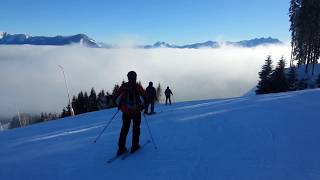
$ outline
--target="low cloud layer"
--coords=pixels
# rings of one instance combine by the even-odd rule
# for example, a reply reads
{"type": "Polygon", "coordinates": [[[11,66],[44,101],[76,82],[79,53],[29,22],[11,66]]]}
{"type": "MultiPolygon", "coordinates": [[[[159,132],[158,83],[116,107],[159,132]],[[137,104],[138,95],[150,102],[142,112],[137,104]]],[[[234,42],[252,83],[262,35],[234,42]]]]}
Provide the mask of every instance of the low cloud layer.
{"type": "Polygon", "coordinates": [[[291,48],[287,45],[263,46],[254,48],[224,47],[216,49],[97,49],[74,46],[55,47],[51,46],[26,46],[0,46],[0,116],[13,116],[18,111],[36,113],[44,111],[49,112],[60,112],[67,103],[67,96],[63,76],[57,64],[64,66],[68,81],[71,94],[75,95],[81,90],[89,91],[93,86],[97,92],[103,89],[111,91],[115,83],[120,83],[123,79],[126,80],[127,71],[134,70],[138,73],[138,78],[146,88],[149,81],[161,84],[163,88],[170,86],[174,94],[173,101],[179,101],[240,96],[256,85],[258,78],[258,74],[267,55],[271,55],[276,62],[282,55],[288,60],[291,48]]]}

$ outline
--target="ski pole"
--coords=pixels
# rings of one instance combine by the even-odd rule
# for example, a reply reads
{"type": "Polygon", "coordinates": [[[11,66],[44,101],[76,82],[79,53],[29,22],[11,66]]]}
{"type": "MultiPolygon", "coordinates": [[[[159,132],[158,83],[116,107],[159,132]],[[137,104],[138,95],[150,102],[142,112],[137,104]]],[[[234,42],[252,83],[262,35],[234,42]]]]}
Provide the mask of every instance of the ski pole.
{"type": "Polygon", "coordinates": [[[172,96],[172,105],[174,102],[173,93],[172,96]]]}
{"type": "Polygon", "coordinates": [[[157,149],[157,147],[153,138],[149,125],[147,121],[148,121],[145,115],[144,116],[145,122],[148,130],[153,144],[155,149],[157,149]]]}
{"type": "Polygon", "coordinates": [[[96,141],[99,140],[101,136],[107,128],[111,123],[119,111],[119,108],[117,111],[109,121],[104,128],[97,137],[94,141],[94,143],[98,142],[96,141]]]}
{"type": "Polygon", "coordinates": [[[0,123],[1,131],[5,130],[4,129],[2,125],[2,124],[1,120],[0,123]]]}

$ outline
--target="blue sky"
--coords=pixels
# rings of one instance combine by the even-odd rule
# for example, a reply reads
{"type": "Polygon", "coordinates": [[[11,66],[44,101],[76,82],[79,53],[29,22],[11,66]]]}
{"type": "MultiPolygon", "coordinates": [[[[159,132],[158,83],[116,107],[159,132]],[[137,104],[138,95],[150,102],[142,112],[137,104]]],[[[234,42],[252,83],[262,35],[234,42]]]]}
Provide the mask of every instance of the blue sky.
{"type": "Polygon", "coordinates": [[[60,35],[70,35],[80,33],[84,33],[98,41],[109,43],[116,43],[124,39],[132,39],[146,44],[150,44],[159,41],[164,41],[176,44],[183,44],[213,40],[229,40],[234,41],[248,39],[258,37],[273,37],[278,38],[283,41],[289,41],[290,37],[288,17],[289,0],[270,0],[266,1],[260,0],[184,0],[73,0],[0,0],[0,31],[6,31],[10,33],[27,33],[33,35],[45,35],[49,36],[60,35]]]}

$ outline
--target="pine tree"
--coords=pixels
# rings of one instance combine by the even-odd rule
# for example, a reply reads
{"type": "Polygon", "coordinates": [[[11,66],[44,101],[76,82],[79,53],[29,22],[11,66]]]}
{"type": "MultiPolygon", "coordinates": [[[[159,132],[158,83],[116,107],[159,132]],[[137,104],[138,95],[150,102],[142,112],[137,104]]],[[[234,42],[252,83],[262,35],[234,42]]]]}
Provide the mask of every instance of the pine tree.
{"type": "Polygon", "coordinates": [[[72,116],[71,107],[68,103],[66,110],[67,108],[67,116],[72,116]]]}
{"type": "Polygon", "coordinates": [[[317,80],[317,81],[316,84],[317,82],[317,87],[320,88],[320,75],[319,73],[317,80]]]}
{"type": "MultiPolygon", "coordinates": [[[[63,118],[68,116],[67,113],[66,109],[64,107],[63,110],[60,116],[60,118],[63,118]]],[[[43,119],[42,113],[41,115],[41,119],[43,119]]]]}
{"type": "Polygon", "coordinates": [[[77,103],[78,105],[78,114],[81,114],[86,112],[84,102],[85,104],[84,95],[82,91],[78,94],[78,99],[77,97],[78,101],[77,103]]]}
{"type": "Polygon", "coordinates": [[[307,89],[308,85],[307,80],[306,78],[302,78],[298,83],[298,90],[302,90],[307,89]]]}
{"type": "Polygon", "coordinates": [[[44,112],[42,115],[42,121],[47,121],[49,119],[48,114],[49,113],[44,112]]]}
{"type": "Polygon", "coordinates": [[[106,92],[106,104],[107,108],[111,108],[116,106],[115,102],[114,101],[114,95],[113,94],[109,94],[109,92],[106,92]]]}
{"type": "Polygon", "coordinates": [[[259,73],[260,82],[259,80],[257,87],[256,94],[265,94],[270,92],[271,82],[272,64],[272,60],[270,54],[265,61],[265,63],[262,67],[262,69],[259,73]]]}
{"type": "MultiPolygon", "coordinates": [[[[43,122],[45,120],[44,116],[44,113],[42,112],[41,111],[40,118],[43,122]]],[[[63,110],[65,110],[64,108],[63,110]]]]}
{"type": "Polygon", "coordinates": [[[287,75],[289,91],[294,91],[298,89],[298,80],[295,67],[292,66],[292,68],[291,66],[287,75]]]}
{"type": "Polygon", "coordinates": [[[84,113],[89,112],[90,107],[89,106],[89,97],[87,92],[84,92],[84,104],[83,102],[84,113]]]}
{"type": "Polygon", "coordinates": [[[291,0],[290,4],[289,13],[290,20],[291,24],[290,28],[292,39],[291,37],[292,43],[291,41],[292,49],[292,59],[298,61],[298,65],[306,64],[305,72],[307,73],[309,64],[313,64],[312,75],[314,72],[314,65],[317,63],[320,56],[320,5],[319,0],[291,0]]]}
{"type": "Polygon", "coordinates": [[[89,112],[96,111],[98,110],[97,99],[96,93],[93,87],[90,92],[89,101],[89,112]]]}
{"type": "Polygon", "coordinates": [[[107,105],[105,91],[103,90],[100,92],[99,93],[97,99],[97,108],[100,110],[106,108],[106,103],[107,105]]]}
{"type": "Polygon", "coordinates": [[[281,57],[276,68],[273,72],[272,74],[271,85],[271,92],[275,93],[280,92],[284,92],[288,91],[289,87],[289,85],[288,81],[286,77],[285,70],[285,62],[284,57],[281,57]]]}
{"type": "Polygon", "coordinates": [[[118,91],[120,87],[118,84],[115,84],[114,89],[113,87],[112,95],[115,95],[118,91]]]}
{"type": "Polygon", "coordinates": [[[17,128],[18,127],[22,127],[22,124],[19,119],[18,115],[16,116],[14,116],[11,121],[9,127],[9,129],[17,128]]]}
{"type": "Polygon", "coordinates": [[[73,96],[72,101],[72,105],[75,115],[80,114],[79,111],[79,101],[77,97],[75,96],[73,96]]]}
{"type": "Polygon", "coordinates": [[[162,89],[160,83],[158,83],[158,85],[156,89],[156,91],[157,101],[155,101],[159,103],[161,100],[162,93],[162,89]]]}

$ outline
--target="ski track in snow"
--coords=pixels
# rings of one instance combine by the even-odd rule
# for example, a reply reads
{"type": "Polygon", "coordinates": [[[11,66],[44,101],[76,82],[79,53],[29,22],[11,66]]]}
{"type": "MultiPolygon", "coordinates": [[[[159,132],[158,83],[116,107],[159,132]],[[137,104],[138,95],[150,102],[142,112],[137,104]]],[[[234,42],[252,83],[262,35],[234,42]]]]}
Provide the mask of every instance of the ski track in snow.
{"type": "Polygon", "coordinates": [[[173,109],[174,110],[185,110],[190,109],[199,108],[207,106],[216,105],[227,105],[227,104],[239,102],[247,100],[247,98],[236,98],[234,99],[218,100],[217,101],[202,103],[200,103],[193,105],[184,106],[173,109]]]}
{"type": "MultiPolygon", "coordinates": [[[[211,179],[232,180],[256,179],[263,180],[295,180],[308,179],[315,180],[320,178],[320,147],[319,143],[320,135],[319,129],[320,125],[317,109],[320,105],[320,89],[305,91],[226,99],[176,103],[170,106],[157,105],[158,114],[142,117],[141,130],[141,142],[151,138],[145,124],[147,120],[158,148],[156,151],[151,143],[126,160],[117,160],[108,165],[105,161],[116,153],[119,132],[121,127],[121,115],[118,115],[96,145],[92,143],[114,113],[114,109],[90,113],[58,121],[54,121],[0,133],[0,178],[5,180],[32,179],[46,179],[50,180],[69,179],[158,179],[213,180],[211,179]]],[[[127,138],[127,148],[131,147],[131,129],[127,138]]]]}
{"type": "Polygon", "coordinates": [[[282,99],[290,98],[294,96],[295,95],[279,95],[279,96],[265,97],[258,100],[256,101],[262,101],[260,102],[266,101],[270,101],[282,99]]]}
{"type": "Polygon", "coordinates": [[[24,142],[31,142],[36,141],[45,140],[58,137],[63,136],[73,135],[74,134],[81,133],[94,129],[99,128],[105,126],[103,125],[97,125],[99,126],[95,126],[86,128],[82,128],[80,129],[67,131],[56,133],[49,135],[44,135],[40,137],[29,139],[31,140],[27,140],[24,142]]]}
{"type": "Polygon", "coordinates": [[[221,110],[217,111],[206,113],[196,115],[185,117],[179,120],[183,121],[192,120],[201,118],[209,116],[218,114],[223,113],[229,112],[231,110],[221,110]]]}

